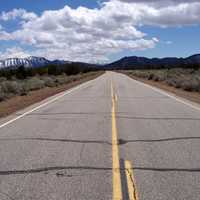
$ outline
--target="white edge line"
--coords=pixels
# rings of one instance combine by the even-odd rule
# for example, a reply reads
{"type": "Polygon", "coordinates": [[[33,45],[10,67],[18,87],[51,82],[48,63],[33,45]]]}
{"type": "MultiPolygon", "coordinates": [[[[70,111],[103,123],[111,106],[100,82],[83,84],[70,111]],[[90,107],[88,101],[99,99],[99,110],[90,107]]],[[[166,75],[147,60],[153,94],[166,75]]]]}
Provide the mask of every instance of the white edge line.
{"type": "Polygon", "coordinates": [[[22,118],[27,115],[47,105],[52,103],[65,96],[83,87],[87,85],[93,81],[95,80],[91,80],[87,82],[73,88],[69,90],[66,91],[68,92],[65,92],[62,94],[42,104],[36,107],[31,110],[24,113],[19,116],[4,123],[0,125],[0,129],[12,123],[21,118],[22,118]]]}
{"type": "Polygon", "coordinates": [[[159,89],[157,88],[142,82],[138,81],[134,79],[131,80],[133,80],[139,84],[152,89],[157,92],[164,95],[169,97],[181,103],[183,103],[183,104],[188,106],[196,110],[200,111],[200,107],[198,107],[196,106],[191,104],[192,102],[191,103],[187,102],[186,101],[188,100],[183,101],[185,100],[182,100],[179,98],[175,96],[171,95],[170,94],[166,92],[161,89],[159,89]]]}

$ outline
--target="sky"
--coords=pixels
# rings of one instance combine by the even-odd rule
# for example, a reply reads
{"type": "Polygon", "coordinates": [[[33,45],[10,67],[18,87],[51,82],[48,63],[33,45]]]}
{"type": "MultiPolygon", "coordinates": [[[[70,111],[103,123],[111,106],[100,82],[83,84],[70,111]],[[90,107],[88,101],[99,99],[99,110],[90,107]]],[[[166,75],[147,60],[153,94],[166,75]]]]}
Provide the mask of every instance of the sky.
{"type": "Polygon", "coordinates": [[[111,62],[125,56],[165,57],[186,57],[191,55],[200,53],[200,0],[100,0],[17,0],[7,0],[1,2],[0,11],[0,59],[4,59],[14,57],[41,56],[51,60],[58,59],[98,63],[106,63],[111,62]]]}

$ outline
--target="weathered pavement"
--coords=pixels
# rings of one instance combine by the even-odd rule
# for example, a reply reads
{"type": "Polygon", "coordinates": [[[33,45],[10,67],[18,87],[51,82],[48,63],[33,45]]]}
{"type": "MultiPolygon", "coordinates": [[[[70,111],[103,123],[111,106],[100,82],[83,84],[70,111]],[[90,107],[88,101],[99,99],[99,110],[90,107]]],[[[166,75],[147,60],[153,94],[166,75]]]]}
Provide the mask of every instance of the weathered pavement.
{"type": "MultiPolygon", "coordinates": [[[[114,198],[118,199],[163,200],[182,200],[186,199],[195,200],[200,199],[200,112],[199,107],[195,108],[184,104],[166,95],[133,80],[124,75],[112,72],[108,72],[100,77],[83,85],[50,103],[24,115],[15,121],[5,124],[9,119],[1,119],[0,128],[0,200],[48,200],[109,200],[114,198]]],[[[16,114],[15,118],[32,109],[36,105],[16,114]]]]}

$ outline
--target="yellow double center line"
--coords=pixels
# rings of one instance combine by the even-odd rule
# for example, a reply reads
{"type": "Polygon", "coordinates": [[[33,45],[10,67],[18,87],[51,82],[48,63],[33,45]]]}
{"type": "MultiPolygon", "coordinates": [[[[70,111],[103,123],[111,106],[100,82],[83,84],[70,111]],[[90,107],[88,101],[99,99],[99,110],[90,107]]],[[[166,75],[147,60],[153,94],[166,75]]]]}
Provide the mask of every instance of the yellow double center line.
{"type": "Polygon", "coordinates": [[[112,104],[112,151],[113,169],[113,200],[122,200],[122,190],[121,183],[120,166],[119,155],[118,140],[117,135],[116,118],[116,105],[115,107],[116,100],[116,96],[114,93],[113,82],[111,82],[111,86],[112,104]]]}
{"type": "MultiPolygon", "coordinates": [[[[112,156],[113,180],[113,200],[123,200],[122,189],[121,179],[120,164],[119,155],[118,138],[116,122],[116,105],[117,97],[114,91],[113,83],[111,80],[111,86],[112,106],[112,156]]],[[[129,196],[129,200],[138,200],[138,197],[136,189],[134,182],[133,172],[132,167],[130,161],[127,161],[126,159],[125,164],[126,175],[128,190],[129,196]]]]}

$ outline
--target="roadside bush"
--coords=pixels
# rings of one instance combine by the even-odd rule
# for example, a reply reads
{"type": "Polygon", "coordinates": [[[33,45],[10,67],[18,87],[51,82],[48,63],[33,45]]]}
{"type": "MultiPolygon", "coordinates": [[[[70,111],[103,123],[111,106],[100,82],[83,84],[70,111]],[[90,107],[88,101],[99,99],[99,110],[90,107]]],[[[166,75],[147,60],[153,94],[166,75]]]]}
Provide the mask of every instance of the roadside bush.
{"type": "MultiPolygon", "coordinates": [[[[148,80],[152,80],[154,78],[154,74],[153,73],[149,73],[148,75],[147,73],[148,80]]],[[[144,77],[145,77],[145,76],[144,75],[144,77]]]]}
{"type": "Polygon", "coordinates": [[[69,76],[64,73],[60,75],[54,76],[56,75],[46,76],[48,75],[31,77],[24,79],[19,79],[18,80],[16,76],[11,76],[9,80],[6,79],[8,78],[0,77],[0,101],[11,98],[12,97],[18,95],[26,95],[31,91],[41,89],[45,87],[55,87],[60,85],[65,84],[78,80],[83,79],[81,78],[88,76],[93,75],[97,72],[89,72],[91,73],[74,75],[69,76]]]}
{"type": "Polygon", "coordinates": [[[1,87],[3,92],[6,93],[16,94],[20,94],[20,93],[22,90],[21,84],[16,81],[5,81],[1,83],[1,87]]]}
{"type": "Polygon", "coordinates": [[[42,80],[37,77],[35,77],[28,79],[26,82],[27,91],[28,90],[35,90],[40,89],[45,87],[45,81],[42,80]]]}
{"type": "Polygon", "coordinates": [[[190,91],[196,91],[200,92],[200,69],[184,69],[179,68],[175,69],[171,69],[155,70],[142,70],[128,71],[127,73],[129,74],[137,77],[155,81],[161,81],[165,82],[169,85],[178,88],[182,88],[183,90],[190,91]]]}
{"type": "Polygon", "coordinates": [[[5,100],[6,97],[4,92],[1,86],[0,87],[0,102],[4,100],[5,100]]]}
{"type": "Polygon", "coordinates": [[[5,81],[8,80],[4,77],[0,77],[0,83],[5,81]]]}
{"type": "Polygon", "coordinates": [[[200,91],[200,82],[196,79],[192,79],[190,80],[184,80],[181,85],[181,89],[182,88],[187,91],[200,91]]]}
{"type": "Polygon", "coordinates": [[[69,80],[68,76],[64,75],[60,75],[62,76],[57,76],[55,81],[57,81],[55,82],[59,85],[65,84],[70,82],[70,78],[69,80]]]}
{"type": "Polygon", "coordinates": [[[6,98],[5,99],[5,94],[4,93],[0,93],[0,102],[5,100],[6,98]]]}
{"type": "Polygon", "coordinates": [[[55,87],[56,86],[56,82],[54,77],[51,77],[45,76],[41,78],[44,82],[45,84],[45,86],[50,87],[55,87]]]}
{"type": "Polygon", "coordinates": [[[81,79],[82,75],[73,75],[69,76],[70,83],[71,82],[76,81],[80,79],[81,79]]]}

